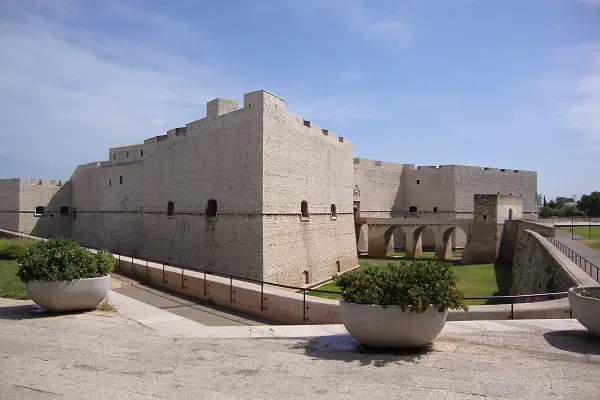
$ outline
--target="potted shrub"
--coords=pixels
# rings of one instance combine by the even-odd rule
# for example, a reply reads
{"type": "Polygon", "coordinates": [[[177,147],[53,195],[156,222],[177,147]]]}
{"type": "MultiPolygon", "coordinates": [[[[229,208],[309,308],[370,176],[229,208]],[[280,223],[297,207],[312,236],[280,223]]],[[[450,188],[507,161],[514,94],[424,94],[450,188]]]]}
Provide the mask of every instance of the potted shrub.
{"type": "Polygon", "coordinates": [[[448,264],[441,265],[431,260],[404,261],[397,265],[390,264],[388,271],[381,271],[377,268],[370,267],[362,271],[353,271],[335,278],[342,292],[340,303],[340,317],[348,332],[361,344],[372,347],[403,348],[420,347],[432,341],[441,331],[445,323],[448,309],[466,309],[463,294],[457,289],[457,278],[448,264]]]}
{"type": "Polygon", "coordinates": [[[106,250],[100,250],[96,253],[89,252],[73,241],[65,238],[54,238],[47,241],[41,241],[31,246],[19,259],[18,277],[26,284],[29,297],[36,303],[49,311],[63,311],[86,310],[95,308],[106,296],[110,287],[110,277],[109,273],[113,270],[115,262],[111,253],[106,250]]]}
{"type": "Polygon", "coordinates": [[[568,292],[569,301],[572,312],[572,316],[578,320],[585,328],[596,336],[600,337],[600,286],[580,286],[570,288],[568,292]]]}

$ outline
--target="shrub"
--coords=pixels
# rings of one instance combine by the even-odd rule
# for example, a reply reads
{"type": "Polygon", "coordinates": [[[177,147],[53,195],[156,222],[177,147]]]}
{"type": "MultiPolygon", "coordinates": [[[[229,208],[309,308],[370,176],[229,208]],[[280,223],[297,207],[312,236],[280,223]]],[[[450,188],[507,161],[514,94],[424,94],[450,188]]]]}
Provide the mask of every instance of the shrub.
{"type": "Polygon", "coordinates": [[[32,244],[36,243],[36,241],[24,239],[0,239],[0,259],[15,260],[20,258],[27,250],[32,244]]]}
{"type": "Polygon", "coordinates": [[[457,289],[457,279],[453,271],[448,264],[438,264],[433,260],[417,260],[415,261],[404,261],[396,265],[390,263],[388,271],[381,271],[375,267],[369,267],[365,270],[349,272],[336,278],[336,283],[342,291],[342,298],[345,302],[360,304],[372,304],[384,306],[394,305],[398,306],[404,311],[423,313],[431,304],[441,312],[448,309],[467,309],[463,294],[457,289]]]}
{"type": "Polygon", "coordinates": [[[42,241],[31,246],[19,260],[20,265],[18,273],[19,278],[24,282],[35,280],[55,281],[72,280],[105,276],[113,270],[115,262],[111,253],[103,249],[94,254],[82,248],[72,240],[64,238],[54,238],[47,241],[42,241]]]}

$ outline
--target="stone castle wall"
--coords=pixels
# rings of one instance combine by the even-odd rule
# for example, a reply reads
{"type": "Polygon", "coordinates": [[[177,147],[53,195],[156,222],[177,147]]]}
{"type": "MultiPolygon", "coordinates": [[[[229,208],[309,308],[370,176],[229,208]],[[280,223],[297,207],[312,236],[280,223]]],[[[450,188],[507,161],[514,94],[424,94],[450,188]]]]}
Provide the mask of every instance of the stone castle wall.
{"type": "Polygon", "coordinates": [[[11,230],[18,230],[19,224],[20,179],[0,179],[0,227],[11,230]]]}

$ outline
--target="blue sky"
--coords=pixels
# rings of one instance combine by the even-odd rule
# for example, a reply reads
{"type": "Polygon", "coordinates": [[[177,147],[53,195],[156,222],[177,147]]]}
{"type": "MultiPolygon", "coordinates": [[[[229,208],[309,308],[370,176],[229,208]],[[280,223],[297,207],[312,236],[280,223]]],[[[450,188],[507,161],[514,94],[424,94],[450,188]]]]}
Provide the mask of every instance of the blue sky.
{"type": "Polygon", "coordinates": [[[264,88],[286,99],[288,109],[355,142],[355,156],[413,164],[459,164],[538,170],[538,191],[549,197],[579,195],[600,189],[600,0],[390,0],[263,0],[259,1],[135,0],[1,0],[0,9],[0,177],[68,179],[77,164],[107,159],[108,147],[140,141],[205,116],[205,102],[220,96],[242,99],[243,93],[264,88]]]}

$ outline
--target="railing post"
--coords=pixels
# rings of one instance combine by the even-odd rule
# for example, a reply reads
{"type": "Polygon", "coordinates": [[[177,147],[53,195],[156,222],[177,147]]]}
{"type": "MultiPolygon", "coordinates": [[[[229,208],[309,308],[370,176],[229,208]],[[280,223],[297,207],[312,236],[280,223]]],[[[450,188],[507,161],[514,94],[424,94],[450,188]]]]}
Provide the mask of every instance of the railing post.
{"type": "Polygon", "coordinates": [[[165,284],[165,264],[163,261],[162,266],[162,283],[165,284]]]}
{"type": "Polygon", "coordinates": [[[306,320],[306,289],[303,289],[303,324],[306,320]]]}
{"type": "Polygon", "coordinates": [[[261,281],[261,312],[265,311],[264,310],[264,281],[261,281]]]}
{"type": "Polygon", "coordinates": [[[514,300],[515,299],[511,298],[511,312],[510,319],[513,320],[514,320],[514,300]]]}
{"type": "Polygon", "coordinates": [[[205,296],[207,295],[206,288],[206,271],[204,271],[204,282],[203,287],[204,285],[203,291],[203,295],[205,296]]]}
{"type": "Polygon", "coordinates": [[[231,304],[232,302],[232,276],[230,276],[230,298],[229,300],[231,304]]]}
{"type": "Polygon", "coordinates": [[[183,291],[184,288],[184,270],[182,266],[181,271],[181,287],[183,291]]]}
{"type": "Polygon", "coordinates": [[[121,269],[121,258],[119,253],[118,258],[118,265],[120,271],[121,269]]]}
{"type": "Polygon", "coordinates": [[[146,279],[149,280],[149,262],[150,261],[146,260],[146,279]]]}
{"type": "Polygon", "coordinates": [[[132,275],[136,275],[134,273],[135,268],[134,267],[134,263],[133,259],[134,260],[132,256],[131,258],[131,262],[132,266],[131,267],[132,275]]]}

